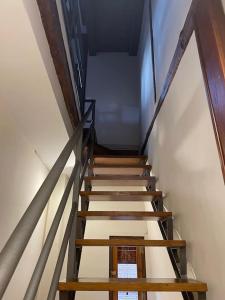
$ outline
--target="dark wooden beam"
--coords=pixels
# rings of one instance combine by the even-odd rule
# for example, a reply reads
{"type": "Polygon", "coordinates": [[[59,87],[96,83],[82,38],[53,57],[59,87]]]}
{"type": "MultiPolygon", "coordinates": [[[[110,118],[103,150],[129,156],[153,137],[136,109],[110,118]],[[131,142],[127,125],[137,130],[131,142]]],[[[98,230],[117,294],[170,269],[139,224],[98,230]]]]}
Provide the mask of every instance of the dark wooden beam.
{"type": "Polygon", "coordinates": [[[63,94],[66,107],[73,127],[76,128],[79,121],[78,108],[76,107],[76,103],[68,63],[62,34],[56,2],[55,0],[37,0],[37,2],[40,12],[43,24],[46,34],[54,64],[59,81],[63,94]]]}
{"type": "Polygon", "coordinates": [[[218,149],[220,158],[223,175],[225,181],[225,17],[222,4],[220,0],[200,0],[197,8],[195,20],[196,26],[196,34],[201,63],[208,99],[210,111],[211,115],[218,149]]]}

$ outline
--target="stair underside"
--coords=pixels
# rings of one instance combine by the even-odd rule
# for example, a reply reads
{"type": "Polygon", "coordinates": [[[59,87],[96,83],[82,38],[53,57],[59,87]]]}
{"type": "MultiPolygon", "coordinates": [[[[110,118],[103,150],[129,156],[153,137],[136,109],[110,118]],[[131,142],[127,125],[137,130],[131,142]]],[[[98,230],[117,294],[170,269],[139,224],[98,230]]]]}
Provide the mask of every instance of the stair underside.
{"type": "Polygon", "coordinates": [[[167,218],[172,217],[172,212],[156,212],[136,211],[138,212],[130,211],[79,211],[78,213],[78,217],[85,218],[88,220],[143,220],[158,221],[158,220],[167,218]]]}
{"type": "Polygon", "coordinates": [[[100,191],[89,191],[91,192],[82,191],[81,193],[80,191],[80,196],[84,197],[89,201],[150,201],[155,197],[162,197],[162,192],[159,191],[155,192],[144,192],[146,191],[140,192],[126,192],[120,192],[106,191],[108,192],[100,191]]]}
{"type": "Polygon", "coordinates": [[[155,177],[145,176],[135,176],[129,175],[131,176],[125,175],[101,175],[97,176],[91,176],[85,177],[85,181],[87,184],[91,184],[93,186],[147,186],[149,185],[156,180],[155,177]]]}
{"type": "Polygon", "coordinates": [[[162,278],[154,279],[147,278],[135,279],[125,279],[103,278],[81,278],[74,282],[68,282],[66,283],[60,282],[57,288],[61,291],[123,291],[136,291],[143,292],[141,291],[164,292],[207,292],[207,285],[201,282],[193,280],[175,279],[160,279],[162,278]]]}
{"type": "Polygon", "coordinates": [[[143,166],[144,165],[112,165],[97,164],[90,166],[90,167],[95,175],[118,175],[116,174],[125,175],[144,175],[142,174],[146,171],[151,171],[151,166],[147,165],[143,166]]]}
{"type": "Polygon", "coordinates": [[[123,246],[136,247],[140,246],[147,247],[163,247],[176,248],[185,247],[186,245],[186,241],[182,240],[154,240],[134,239],[77,239],[75,242],[76,246],[123,246]]]}
{"type": "Polygon", "coordinates": [[[93,159],[94,164],[98,164],[115,165],[122,165],[120,164],[127,165],[145,165],[148,157],[144,156],[107,156],[94,156],[93,159]]]}

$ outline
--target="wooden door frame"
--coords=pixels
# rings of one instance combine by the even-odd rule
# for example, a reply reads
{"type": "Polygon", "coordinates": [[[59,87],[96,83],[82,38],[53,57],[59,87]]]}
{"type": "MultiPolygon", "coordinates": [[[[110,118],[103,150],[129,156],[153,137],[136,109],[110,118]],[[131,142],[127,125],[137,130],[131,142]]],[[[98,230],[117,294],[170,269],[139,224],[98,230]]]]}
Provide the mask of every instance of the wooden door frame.
{"type": "MultiPolygon", "coordinates": [[[[113,277],[111,275],[111,271],[113,267],[113,248],[119,248],[117,247],[109,247],[109,277],[113,277]]],[[[144,236],[110,236],[109,239],[144,239],[144,236]]],[[[138,248],[143,248],[143,253],[141,258],[142,260],[142,264],[143,268],[142,273],[143,273],[143,277],[146,278],[146,270],[145,247],[135,247],[138,248]]],[[[113,300],[113,292],[109,292],[109,300],[113,300]]],[[[147,293],[142,293],[143,297],[142,299],[145,300],[147,300],[147,293]]],[[[137,270],[138,272],[139,274],[139,270],[137,270]]]]}

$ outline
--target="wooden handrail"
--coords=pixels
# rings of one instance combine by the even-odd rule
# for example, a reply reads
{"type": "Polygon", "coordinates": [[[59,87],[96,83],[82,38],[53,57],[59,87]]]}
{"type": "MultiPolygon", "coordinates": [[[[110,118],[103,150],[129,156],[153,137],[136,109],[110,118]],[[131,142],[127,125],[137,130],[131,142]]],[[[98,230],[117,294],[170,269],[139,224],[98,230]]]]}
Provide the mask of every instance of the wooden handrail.
{"type": "Polygon", "coordinates": [[[221,0],[193,0],[183,28],[181,32],[175,52],[166,78],[162,93],[158,102],[153,118],[149,127],[143,144],[139,153],[143,154],[145,150],[154,125],[174,78],[182,58],[185,52],[193,32],[195,32],[204,80],[207,93],[210,111],[218,149],[224,180],[225,182],[225,29],[225,16],[221,0]]]}

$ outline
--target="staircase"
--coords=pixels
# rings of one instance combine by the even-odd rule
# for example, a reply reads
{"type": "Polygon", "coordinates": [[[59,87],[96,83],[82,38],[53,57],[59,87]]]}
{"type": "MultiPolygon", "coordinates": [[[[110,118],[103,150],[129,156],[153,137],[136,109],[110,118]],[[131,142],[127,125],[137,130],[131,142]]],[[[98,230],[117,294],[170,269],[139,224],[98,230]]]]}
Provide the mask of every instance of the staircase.
{"type": "Polygon", "coordinates": [[[150,176],[151,166],[146,165],[147,158],[144,156],[94,156],[88,170],[88,176],[84,178],[85,184],[85,190],[80,192],[81,200],[81,210],[77,214],[77,227],[76,238],[74,242],[76,247],[76,263],[75,278],[78,278],[82,247],[104,246],[113,247],[123,246],[148,247],[166,247],[177,278],[171,279],[159,279],[146,278],[130,279],[108,278],[80,278],[58,284],[58,289],[60,293],[60,299],[73,299],[76,291],[108,291],[115,292],[119,291],[158,292],[181,292],[185,299],[194,299],[193,296],[195,292],[198,300],[206,300],[207,285],[202,282],[187,279],[186,240],[173,240],[173,223],[172,212],[164,211],[163,202],[163,196],[161,191],[156,191],[155,185],[157,181],[155,177],[150,176]],[[129,220],[157,221],[163,236],[165,240],[122,239],[84,239],[85,228],[87,220],[129,220]],[[151,201],[155,211],[88,211],[90,201],[151,201]],[[105,191],[91,191],[94,186],[142,186],[146,187],[146,191],[129,191],[125,192],[105,191]]]}

